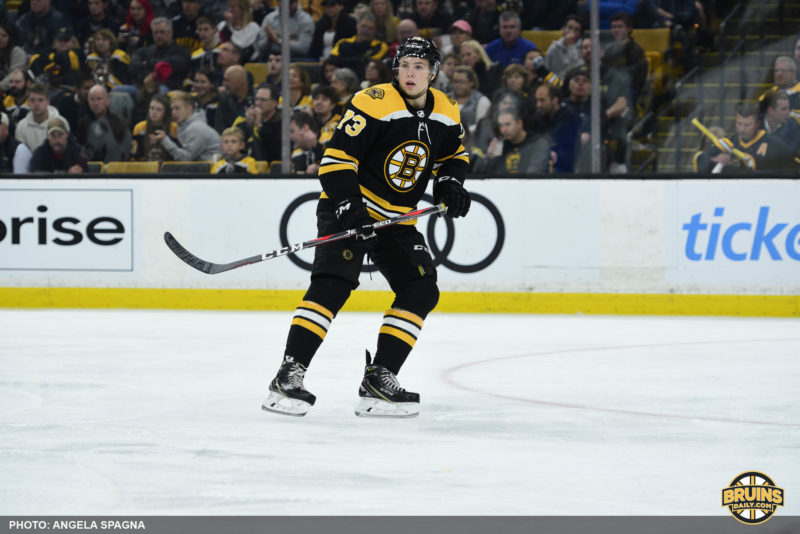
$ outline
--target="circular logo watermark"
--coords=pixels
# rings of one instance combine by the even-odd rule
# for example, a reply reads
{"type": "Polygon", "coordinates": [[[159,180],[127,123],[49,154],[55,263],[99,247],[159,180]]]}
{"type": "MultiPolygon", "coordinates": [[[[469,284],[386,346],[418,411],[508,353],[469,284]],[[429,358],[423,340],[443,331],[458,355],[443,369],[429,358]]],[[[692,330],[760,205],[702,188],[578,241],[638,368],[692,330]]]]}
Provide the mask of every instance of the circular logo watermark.
{"type": "Polygon", "coordinates": [[[783,489],[776,486],[773,480],[765,474],[757,471],[749,471],[740,474],[733,479],[728,487],[722,489],[722,506],[727,507],[734,518],[745,524],[754,525],[766,522],[775,512],[778,506],[784,506],[785,494],[783,489]]]}

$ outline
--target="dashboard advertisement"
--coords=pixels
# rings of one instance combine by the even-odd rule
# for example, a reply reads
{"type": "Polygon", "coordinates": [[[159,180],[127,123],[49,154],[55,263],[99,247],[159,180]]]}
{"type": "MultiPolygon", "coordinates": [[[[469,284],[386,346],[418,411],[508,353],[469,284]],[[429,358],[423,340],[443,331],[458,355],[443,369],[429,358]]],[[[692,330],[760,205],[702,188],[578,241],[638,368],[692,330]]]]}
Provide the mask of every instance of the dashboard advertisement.
{"type": "MultiPolygon", "coordinates": [[[[466,182],[474,202],[467,218],[428,217],[417,223],[436,262],[441,291],[472,292],[578,292],[636,294],[649,293],[791,295],[800,293],[800,180],[555,180],[487,179],[466,182]]],[[[163,236],[168,230],[191,253],[206,261],[226,263],[316,238],[315,211],[320,189],[316,180],[268,179],[165,179],[0,179],[0,271],[3,287],[62,287],[304,290],[315,250],[306,250],[211,276],[189,267],[166,247],[163,236]]],[[[361,288],[375,290],[389,289],[372,264],[366,264],[361,279],[361,288]]],[[[420,207],[432,204],[427,194],[420,207]]]]}

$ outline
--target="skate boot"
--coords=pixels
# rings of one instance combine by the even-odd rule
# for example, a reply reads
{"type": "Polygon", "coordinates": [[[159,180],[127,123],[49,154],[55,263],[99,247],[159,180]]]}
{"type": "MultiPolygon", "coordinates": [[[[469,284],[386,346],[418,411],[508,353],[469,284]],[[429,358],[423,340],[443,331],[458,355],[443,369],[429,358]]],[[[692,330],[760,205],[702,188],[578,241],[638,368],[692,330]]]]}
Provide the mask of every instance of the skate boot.
{"type": "Polygon", "coordinates": [[[418,393],[408,392],[400,386],[395,374],[385,367],[372,364],[370,355],[367,350],[366,357],[366,364],[364,377],[359,388],[359,402],[355,410],[356,416],[369,417],[416,417],[419,413],[419,405],[420,397],[418,393]]]}
{"type": "Polygon", "coordinates": [[[304,416],[315,403],[316,397],[305,388],[303,384],[306,367],[296,362],[292,356],[286,355],[276,376],[270,384],[269,388],[270,392],[262,404],[262,410],[298,417],[304,416]]]}

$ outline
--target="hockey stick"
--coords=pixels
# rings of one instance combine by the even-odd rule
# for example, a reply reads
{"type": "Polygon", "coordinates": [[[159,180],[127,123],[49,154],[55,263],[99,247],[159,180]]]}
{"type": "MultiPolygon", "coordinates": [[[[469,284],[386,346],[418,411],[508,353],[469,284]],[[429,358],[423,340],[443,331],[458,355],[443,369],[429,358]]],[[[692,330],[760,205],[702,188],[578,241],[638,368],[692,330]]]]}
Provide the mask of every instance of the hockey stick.
{"type": "Polygon", "coordinates": [[[755,168],[755,163],[752,156],[738,149],[729,145],[720,139],[701,123],[697,118],[693,118],[691,121],[693,125],[715,145],[721,150],[742,160],[749,168],[755,168]]]}
{"type": "MultiPolygon", "coordinates": [[[[172,252],[191,267],[208,274],[216,274],[248,265],[290,254],[302,250],[353,237],[357,234],[356,228],[313,239],[254,256],[224,264],[219,264],[206,261],[199,258],[190,252],[177,241],[170,232],[165,232],[164,237],[165,242],[172,252]]],[[[414,210],[402,215],[375,222],[373,228],[378,229],[426,216],[446,212],[445,204],[439,204],[430,207],[414,210]]]]}

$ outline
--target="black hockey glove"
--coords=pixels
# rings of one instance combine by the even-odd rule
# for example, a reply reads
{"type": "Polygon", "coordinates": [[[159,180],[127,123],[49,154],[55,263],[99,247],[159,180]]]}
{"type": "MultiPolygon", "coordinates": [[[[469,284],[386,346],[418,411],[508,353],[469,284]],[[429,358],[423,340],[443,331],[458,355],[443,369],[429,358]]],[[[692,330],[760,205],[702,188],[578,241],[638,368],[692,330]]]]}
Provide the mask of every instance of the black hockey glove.
{"type": "Polygon", "coordinates": [[[368,248],[373,246],[377,241],[377,235],[373,227],[375,220],[368,213],[365,205],[361,199],[352,198],[339,202],[336,206],[335,213],[342,226],[345,230],[356,229],[357,231],[355,238],[358,242],[368,248]]]}
{"type": "Polygon", "coordinates": [[[447,207],[446,213],[449,217],[454,218],[465,216],[468,212],[471,204],[471,200],[468,193],[460,182],[456,178],[449,176],[443,176],[438,178],[433,189],[435,204],[444,203],[447,207]]]}

